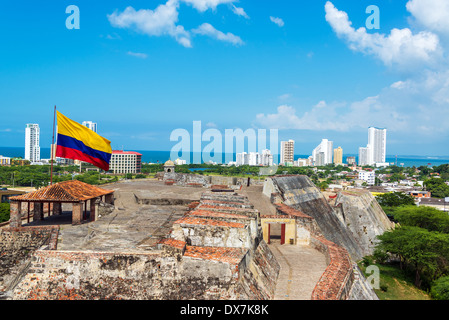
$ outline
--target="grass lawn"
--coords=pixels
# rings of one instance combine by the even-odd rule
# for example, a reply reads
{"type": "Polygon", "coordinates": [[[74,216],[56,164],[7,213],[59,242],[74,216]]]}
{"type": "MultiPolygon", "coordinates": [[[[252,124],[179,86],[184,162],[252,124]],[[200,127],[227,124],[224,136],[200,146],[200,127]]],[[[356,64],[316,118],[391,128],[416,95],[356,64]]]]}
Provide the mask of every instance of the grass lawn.
{"type": "MultiPolygon", "coordinates": [[[[426,292],[415,287],[413,283],[413,278],[406,275],[403,271],[399,269],[399,266],[393,265],[386,265],[376,264],[380,270],[380,289],[374,289],[380,300],[431,300],[431,297],[426,292]]],[[[361,264],[358,265],[364,273],[366,268],[361,264]]]]}

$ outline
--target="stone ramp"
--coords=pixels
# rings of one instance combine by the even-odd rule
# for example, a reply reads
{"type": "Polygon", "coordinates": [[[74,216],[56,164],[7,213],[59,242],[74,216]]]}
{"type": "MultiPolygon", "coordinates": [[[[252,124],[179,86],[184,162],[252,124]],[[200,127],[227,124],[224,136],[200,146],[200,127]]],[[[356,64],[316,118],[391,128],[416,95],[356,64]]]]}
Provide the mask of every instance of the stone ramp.
{"type": "Polygon", "coordinates": [[[281,245],[278,243],[273,243],[268,245],[280,266],[280,272],[275,291],[274,300],[311,300],[312,293],[318,281],[327,267],[326,258],[322,253],[308,246],[303,246],[281,245]]]}
{"type": "Polygon", "coordinates": [[[254,205],[254,208],[258,210],[262,216],[267,215],[276,215],[276,210],[275,206],[271,203],[270,198],[263,194],[263,186],[252,186],[248,187],[244,185],[239,193],[246,196],[250,202],[254,205]]]}

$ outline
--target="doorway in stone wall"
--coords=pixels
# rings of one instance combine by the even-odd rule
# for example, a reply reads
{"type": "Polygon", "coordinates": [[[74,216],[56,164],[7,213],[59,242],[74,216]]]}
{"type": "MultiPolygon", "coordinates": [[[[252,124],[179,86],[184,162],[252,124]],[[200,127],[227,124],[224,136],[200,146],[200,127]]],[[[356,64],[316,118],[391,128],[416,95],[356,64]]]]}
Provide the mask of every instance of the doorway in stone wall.
{"type": "Polygon", "coordinates": [[[268,237],[269,243],[267,244],[278,243],[282,245],[285,244],[286,223],[282,223],[284,224],[276,223],[270,223],[268,226],[268,237]]]}

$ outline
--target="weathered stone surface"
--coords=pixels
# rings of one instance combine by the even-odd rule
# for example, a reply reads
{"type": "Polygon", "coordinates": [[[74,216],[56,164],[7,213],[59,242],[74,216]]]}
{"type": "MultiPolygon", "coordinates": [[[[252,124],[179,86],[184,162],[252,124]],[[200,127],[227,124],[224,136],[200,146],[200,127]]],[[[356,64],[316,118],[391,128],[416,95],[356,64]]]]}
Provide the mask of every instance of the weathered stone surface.
{"type": "Polygon", "coordinates": [[[343,222],[352,233],[359,243],[364,256],[371,255],[373,252],[375,246],[378,241],[376,237],[391,229],[393,226],[391,222],[386,215],[371,193],[363,190],[354,190],[352,191],[348,191],[340,192],[335,202],[336,207],[335,211],[343,222]]]}
{"type": "Polygon", "coordinates": [[[11,294],[10,292],[21,279],[26,272],[35,251],[43,247],[55,249],[59,227],[35,227],[33,228],[10,228],[0,229],[0,298],[5,298],[11,294]]]}
{"type": "MultiPolygon", "coordinates": [[[[258,227],[259,215],[253,208],[245,209],[249,204],[245,198],[232,197],[228,199],[221,193],[216,198],[206,194],[206,198],[217,202],[229,200],[235,205],[228,212],[210,211],[209,216],[204,211],[193,213],[188,206],[150,206],[138,204],[133,193],[117,193],[116,208],[112,213],[92,222],[76,226],[69,224],[63,226],[58,250],[34,250],[28,258],[28,265],[22,271],[10,299],[80,299],[84,300],[107,299],[162,299],[166,300],[205,299],[269,299],[273,297],[279,266],[269,249],[263,241],[258,227]],[[146,246],[149,227],[153,223],[160,242],[146,246]],[[177,207],[181,215],[173,211],[177,207]],[[202,224],[190,223],[201,220],[202,224]],[[108,251],[98,251],[99,247],[108,251]],[[180,239],[174,239],[178,233],[180,239]],[[171,232],[172,238],[167,238],[171,232]]],[[[194,207],[199,207],[199,201],[194,207]]]]}
{"type": "Polygon", "coordinates": [[[285,204],[299,210],[305,214],[315,219],[323,234],[328,240],[333,242],[346,248],[356,262],[363,257],[363,251],[360,245],[350,231],[338,217],[333,209],[329,204],[320,191],[313,184],[307,176],[277,176],[268,179],[266,183],[273,184],[273,188],[282,194],[285,204]]]}

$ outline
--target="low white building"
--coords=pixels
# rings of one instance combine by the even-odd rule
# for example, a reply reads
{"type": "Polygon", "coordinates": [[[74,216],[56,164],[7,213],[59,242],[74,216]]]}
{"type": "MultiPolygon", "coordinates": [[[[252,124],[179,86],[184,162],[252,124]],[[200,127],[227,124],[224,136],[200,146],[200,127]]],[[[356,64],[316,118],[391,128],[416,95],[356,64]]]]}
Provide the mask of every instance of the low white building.
{"type": "Polygon", "coordinates": [[[186,165],[187,163],[187,161],[185,160],[179,159],[179,158],[174,161],[175,165],[186,165]]]}
{"type": "Polygon", "coordinates": [[[4,157],[0,155],[0,166],[7,166],[11,165],[11,158],[7,157],[4,157]]]}
{"type": "Polygon", "coordinates": [[[358,179],[363,181],[367,183],[369,185],[375,185],[375,172],[373,171],[359,171],[358,174],[358,179]]]}
{"type": "Polygon", "coordinates": [[[262,154],[257,152],[245,153],[247,152],[239,153],[236,156],[236,166],[248,165],[251,166],[272,166],[273,164],[273,155],[272,155],[270,150],[266,149],[268,150],[263,150],[262,154]]]}
{"type": "Polygon", "coordinates": [[[310,161],[310,159],[298,159],[294,162],[294,166],[299,167],[303,167],[310,166],[313,164],[310,161]]]}

